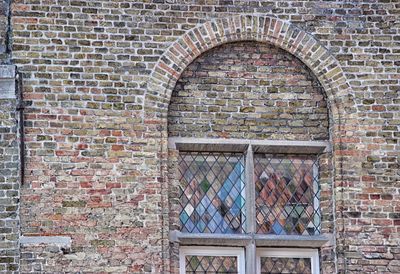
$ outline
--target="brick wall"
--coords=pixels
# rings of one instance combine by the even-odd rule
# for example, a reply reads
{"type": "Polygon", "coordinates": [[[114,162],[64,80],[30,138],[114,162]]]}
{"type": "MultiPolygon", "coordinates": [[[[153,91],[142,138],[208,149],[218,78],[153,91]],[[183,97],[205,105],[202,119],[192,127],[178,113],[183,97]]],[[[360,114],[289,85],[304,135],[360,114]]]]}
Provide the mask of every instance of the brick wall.
{"type": "Polygon", "coordinates": [[[206,53],[195,60],[182,74],[176,85],[172,95],[168,116],[169,128],[169,136],[223,138],[274,139],[299,140],[328,140],[328,113],[323,90],[316,78],[302,62],[290,54],[271,45],[251,42],[240,42],[231,44],[225,44],[206,53]]]}
{"type": "MultiPolygon", "coordinates": [[[[296,46],[279,45],[286,49],[292,48],[294,54],[307,64],[326,90],[337,89],[340,96],[326,99],[336,102],[330,111],[338,114],[333,124],[335,169],[334,180],[336,202],[335,221],[337,234],[338,272],[359,273],[400,272],[399,233],[399,134],[399,21],[400,5],[397,0],[347,1],[182,1],[61,1],[15,0],[12,7],[13,47],[13,61],[24,75],[24,99],[28,107],[26,111],[27,170],[21,198],[22,234],[33,236],[58,235],[72,237],[72,246],[68,256],[58,248],[55,255],[42,245],[23,247],[24,256],[42,259],[28,261],[26,269],[31,269],[29,264],[41,264],[42,271],[97,271],[164,272],[163,267],[168,267],[167,242],[168,222],[165,211],[167,198],[166,161],[166,122],[163,118],[168,108],[169,100],[153,90],[150,85],[155,75],[173,86],[180,74],[179,66],[201,54],[208,40],[191,45],[192,35],[203,37],[203,32],[190,33],[183,46],[193,49],[184,58],[168,63],[165,53],[179,49],[175,42],[191,29],[199,26],[214,27],[209,21],[228,18],[238,14],[262,15],[275,17],[291,24],[296,46]],[[324,53],[318,61],[302,55],[309,36],[319,42],[313,45],[324,53]],[[333,67],[325,65],[332,57],[338,65],[333,67]],[[119,268],[105,270],[105,265],[119,268]]],[[[218,31],[228,28],[230,20],[217,25],[218,31]]],[[[242,40],[255,40],[254,36],[243,35],[242,40]]],[[[225,40],[213,40],[217,44],[232,39],[223,35],[225,40]]],[[[311,49],[311,57],[319,54],[311,49]]]]}
{"type": "Polygon", "coordinates": [[[8,66],[0,65],[0,272],[17,273],[19,266],[19,249],[18,242],[20,230],[19,223],[19,187],[20,183],[19,144],[19,115],[17,111],[17,106],[18,102],[15,93],[15,70],[13,66],[8,66]]]}

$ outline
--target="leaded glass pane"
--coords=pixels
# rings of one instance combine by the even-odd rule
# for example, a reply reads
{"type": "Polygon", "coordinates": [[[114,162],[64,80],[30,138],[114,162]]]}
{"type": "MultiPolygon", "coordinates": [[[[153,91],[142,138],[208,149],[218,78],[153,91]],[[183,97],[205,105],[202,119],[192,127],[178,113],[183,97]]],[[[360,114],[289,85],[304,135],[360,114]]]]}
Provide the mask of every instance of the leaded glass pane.
{"type": "Polygon", "coordinates": [[[179,158],[180,186],[180,200],[181,210],[180,215],[181,231],[193,233],[240,233],[244,232],[245,218],[244,212],[245,202],[244,164],[244,159],[243,154],[231,153],[181,152],[179,158]]]}
{"type": "Polygon", "coordinates": [[[318,162],[316,157],[309,156],[289,155],[282,155],[256,154],[254,158],[254,164],[256,195],[256,211],[257,233],[284,235],[316,235],[320,234],[321,217],[319,207],[319,200],[320,190],[318,180],[318,162]]]}
{"type": "Polygon", "coordinates": [[[238,273],[237,257],[231,256],[185,256],[185,274],[199,274],[201,273],[206,274],[238,273]]]}
{"type": "Polygon", "coordinates": [[[311,274],[311,258],[288,258],[266,257],[261,257],[261,274],[311,274]]]}

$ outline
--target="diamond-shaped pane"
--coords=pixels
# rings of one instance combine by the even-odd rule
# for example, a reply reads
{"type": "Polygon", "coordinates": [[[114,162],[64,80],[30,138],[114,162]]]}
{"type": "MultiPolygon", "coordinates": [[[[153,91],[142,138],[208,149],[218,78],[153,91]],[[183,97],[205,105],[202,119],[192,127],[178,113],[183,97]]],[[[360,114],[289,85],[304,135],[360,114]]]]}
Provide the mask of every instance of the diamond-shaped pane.
{"type": "Polygon", "coordinates": [[[320,234],[320,229],[321,219],[319,202],[320,190],[318,179],[318,162],[316,156],[283,155],[255,154],[254,161],[256,196],[256,211],[257,233],[283,235],[316,235],[320,234]]]}
{"type": "Polygon", "coordinates": [[[311,274],[311,258],[288,258],[266,257],[261,257],[261,274],[282,274],[286,273],[295,274],[311,274]]]}
{"type": "Polygon", "coordinates": [[[199,273],[208,274],[214,274],[219,273],[217,274],[228,273],[238,273],[237,257],[227,256],[185,256],[185,273],[190,274],[201,274],[199,273]]]}
{"type": "Polygon", "coordinates": [[[244,232],[245,218],[244,212],[245,202],[244,162],[243,154],[229,153],[181,152],[179,158],[180,186],[180,203],[181,207],[180,218],[182,232],[199,233],[240,233],[244,232]]]}

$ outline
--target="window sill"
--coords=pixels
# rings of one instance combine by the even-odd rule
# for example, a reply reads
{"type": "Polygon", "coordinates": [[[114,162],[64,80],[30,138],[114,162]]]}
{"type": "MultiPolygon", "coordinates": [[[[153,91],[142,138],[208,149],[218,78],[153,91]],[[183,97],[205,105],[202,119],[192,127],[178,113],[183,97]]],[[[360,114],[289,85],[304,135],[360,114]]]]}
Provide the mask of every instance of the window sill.
{"type": "Polygon", "coordinates": [[[324,235],[309,236],[287,235],[254,235],[255,242],[257,246],[280,247],[304,247],[317,248],[322,246],[331,241],[331,235],[322,234],[324,235]]]}
{"type": "Polygon", "coordinates": [[[256,245],[260,247],[266,246],[271,247],[301,247],[318,248],[328,243],[328,244],[333,242],[333,236],[330,234],[326,234],[314,236],[283,235],[254,235],[254,236],[247,234],[222,234],[200,233],[183,233],[176,230],[170,232],[170,241],[178,243],[182,245],[193,245],[216,246],[246,246],[254,240],[256,245]]]}
{"type": "Polygon", "coordinates": [[[224,246],[245,246],[252,241],[251,235],[241,234],[223,234],[201,233],[183,233],[175,230],[170,232],[170,241],[179,243],[182,245],[201,245],[224,246]]]}

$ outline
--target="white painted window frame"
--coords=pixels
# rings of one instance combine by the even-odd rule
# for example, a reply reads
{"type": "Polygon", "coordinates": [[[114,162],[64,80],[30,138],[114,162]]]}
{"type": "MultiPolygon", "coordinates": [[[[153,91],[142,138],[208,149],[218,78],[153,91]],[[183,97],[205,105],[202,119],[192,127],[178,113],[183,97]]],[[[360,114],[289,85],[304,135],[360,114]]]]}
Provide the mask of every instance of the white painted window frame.
{"type": "Polygon", "coordinates": [[[180,274],[185,274],[186,265],[185,264],[186,262],[185,257],[189,255],[190,256],[204,256],[233,257],[237,257],[238,274],[245,274],[245,253],[244,248],[236,247],[238,248],[230,247],[220,247],[198,246],[184,246],[180,247],[179,254],[179,264],[180,274]]]}
{"type": "Polygon", "coordinates": [[[318,250],[314,249],[289,248],[288,248],[257,248],[256,255],[256,273],[261,273],[261,257],[267,257],[290,258],[307,258],[311,259],[311,274],[319,274],[320,272],[319,259],[319,255],[318,250]]]}

